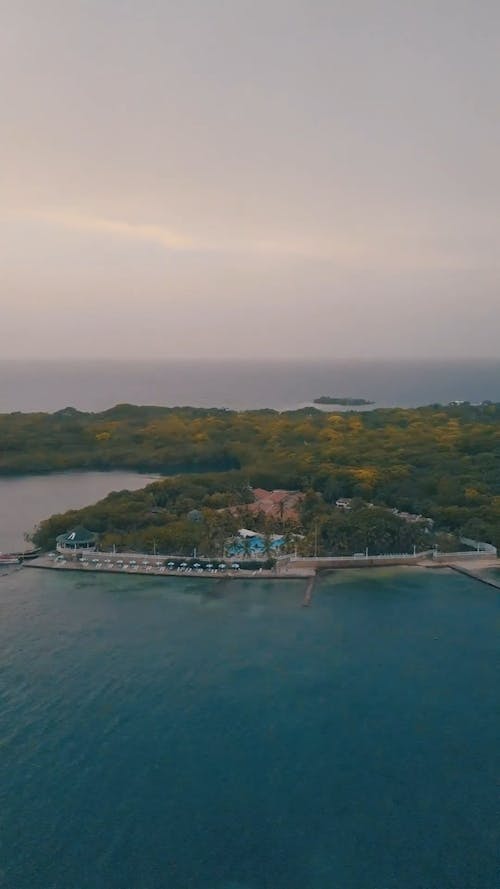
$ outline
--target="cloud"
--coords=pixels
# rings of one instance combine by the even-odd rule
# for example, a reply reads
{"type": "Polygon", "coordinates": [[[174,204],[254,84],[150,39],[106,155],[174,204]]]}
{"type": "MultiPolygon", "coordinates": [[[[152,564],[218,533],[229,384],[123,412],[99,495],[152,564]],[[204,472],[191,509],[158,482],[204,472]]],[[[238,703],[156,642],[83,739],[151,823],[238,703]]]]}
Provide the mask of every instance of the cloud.
{"type": "Polygon", "coordinates": [[[190,238],[158,225],[144,224],[66,212],[62,211],[30,211],[22,216],[72,230],[115,236],[138,241],[144,241],[158,244],[169,250],[180,251],[200,249],[198,245],[190,238]]]}
{"type": "Polygon", "coordinates": [[[400,270],[425,269],[453,269],[464,262],[451,251],[430,245],[428,239],[419,237],[417,233],[405,229],[391,230],[391,226],[383,226],[375,233],[369,223],[362,227],[351,228],[347,225],[337,230],[323,231],[316,237],[293,232],[263,232],[260,237],[246,237],[223,232],[214,237],[205,237],[201,234],[192,235],[163,225],[109,218],[92,214],[41,208],[43,209],[18,211],[14,214],[17,219],[35,222],[71,231],[112,237],[137,242],[156,244],[170,252],[185,252],[268,258],[279,262],[296,260],[330,264],[339,269],[356,270],[370,269],[394,272],[400,270]]]}
{"type": "Polygon", "coordinates": [[[257,254],[281,257],[286,256],[309,259],[330,259],[335,258],[345,261],[355,260],[358,251],[355,246],[339,239],[335,243],[318,240],[313,242],[296,237],[279,238],[274,235],[266,235],[256,238],[248,238],[231,235],[220,236],[216,239],[190,235],[175,231],[163,225],[125,221],[82,213],[69,212],[65,210],[42,209],[19,211],[15,215],[19,218],[43,223],[78,232],[87,232],[152,243],[157,244],[170,251],[181,251],[236,254],[257,254]]]}

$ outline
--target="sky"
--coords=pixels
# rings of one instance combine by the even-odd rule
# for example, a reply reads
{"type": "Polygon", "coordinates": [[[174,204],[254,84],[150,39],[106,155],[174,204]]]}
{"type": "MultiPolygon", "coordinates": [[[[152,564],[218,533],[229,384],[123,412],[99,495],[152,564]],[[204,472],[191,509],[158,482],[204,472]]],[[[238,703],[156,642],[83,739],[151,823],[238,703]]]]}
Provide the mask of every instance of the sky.
{"type": "Polygon", "coordinates": [[[500,3],[487,0],[225,0],[0,0],[0,285],[2,358],[216,358],[455,357],[498,356],[500,320],[500,3]]]}

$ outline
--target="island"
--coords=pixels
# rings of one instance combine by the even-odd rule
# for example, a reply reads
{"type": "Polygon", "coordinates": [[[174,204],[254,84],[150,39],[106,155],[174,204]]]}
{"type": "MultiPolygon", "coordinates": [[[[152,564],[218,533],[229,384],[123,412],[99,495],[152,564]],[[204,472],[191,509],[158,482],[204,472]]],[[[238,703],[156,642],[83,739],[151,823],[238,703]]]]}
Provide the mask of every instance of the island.
{"type": "Polygon", "coordinates": [[[140,490],[115,492],[98,503],[47,518],[39,524],[32,536],[33,545],[53,551],[58,536],[81,526],[97,534],[101,549],[190,558],[220,559],[229,547],[230,558],[247,559],[259,549],[266,560],[279,545],[280,554],[344,556],[367,551],[372,554],[422,552],[439,546],[439,552],[460,550],[460,537],[500,546],[500,404],[390,408],[353,412],[327,412],[311,406],[293,411],[262,410],[231,411],[214,408],[120,405],[97,414],[67,409],[51,414],[0,414],[0,477],[78,470],[130,469],[164,476],[140,490]]]}
{"type": "Polygon", "coordinates": [[[362,406],[373,405],[375,402],[361,398],[355,398],[331,396],[321,396],[314,399],[314,404],[316,404],[350,406],[362,406]]]}

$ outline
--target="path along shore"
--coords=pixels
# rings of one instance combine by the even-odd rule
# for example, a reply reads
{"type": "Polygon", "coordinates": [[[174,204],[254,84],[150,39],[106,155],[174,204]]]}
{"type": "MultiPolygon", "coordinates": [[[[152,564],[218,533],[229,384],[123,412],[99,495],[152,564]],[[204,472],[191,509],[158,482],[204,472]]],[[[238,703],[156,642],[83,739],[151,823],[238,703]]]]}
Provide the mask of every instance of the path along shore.
{"type": "Polygon", "coordinates": [[[462,559],[454,557],[448,560],[439,562],[431,559],[420,562],[422,567],[431,568],[459,568],[472,570],[477,573],[483,570],[495,568],[500,569],[500,559],[494,556],[488,557],[487,558],[479,556],[478,558],[466,558],[462,559]]]}
{"type": "Polygon", "coordinates": [[[238,569],[214,567],[210,569],[204,568],[180,567],[168,568],[164,559],[145,554],[121,554],[91,553],[85,561],[74,558],[66,559],[43,555],[24,563],[25,567],[42,569],[121,574],[134,574],[173,577],[186,576],[212,579],[231,578],[245,578],[285,580],[310,578],[315,576],[319,570],[343,570],[347,569],[401,567],[432,569],[457,568],[472,574],[493,568],[500,568],[500,560],[494,557],[463,558],[453,557],[445,561],[438,561],[428,558],[399,561],[393,558],[376,562],[369,560],[364,565],[361,559],[354,564],[349,562],[327,566],[324,559],[308,559],[306,564],[285,563],[272,570],[248,570],[242,561],[238,569]]]}
{"type": "Polygon", "coordinates": [[[170,577],[189,577],[211,579],[237,578],[244,579],[266,579],[279,580],[302,579],[315,576],[314,568],[298,568],[293,571],[282,572],[274,570],[246,570],[243,562],[238,569],[226,568],[222,569],[215,565],[212,569],[201,568],[197,569],[186,567],[168,568],[165,564],[165,560],[143,554],[125,554],[117,555],[92,553],[92,559],[83,562],[78,559],[60,559],[44,555],[25,563],[25,567],[51,570],[122,574],[170,577]]]}

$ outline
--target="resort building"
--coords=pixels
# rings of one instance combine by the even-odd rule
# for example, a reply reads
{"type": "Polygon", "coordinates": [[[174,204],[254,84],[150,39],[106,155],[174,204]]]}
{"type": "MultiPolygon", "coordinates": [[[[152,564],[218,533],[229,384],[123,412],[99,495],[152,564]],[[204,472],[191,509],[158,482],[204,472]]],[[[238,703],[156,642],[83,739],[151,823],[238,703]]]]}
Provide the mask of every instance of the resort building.
{"type": "Polygon", "coordinates": [[[427,527],[432,528],[434,524],[433,519],[423,516],[419,514],[413,514],[406,511],[400,511],[396,508],[391,510],[394,515],[408,523],[412,524],[419,523],[425,524],[427,527]]]}
{"type": "Polygon", "coordinates": [[[346,511],[351,510],[352,506],[352,498],[338,498],[335,505],[338,509],[342,509],[346,511]]]}
{"type": "Polygon", "coordinates": [[[236,516],[243,511],[254,516],[261,514],[269,518],[276,519],[283,521],[298,521],[299,517],[300,505],[305,496],[303,492],[284,490],[285,489],[268,490],[260,488],[252,488],[251,492],[254,498],[253,502],[240,506],[228,508],[231,513],[236,516]]]}
{"type": "Polygon", "coordinates": [[[78,526],[64,534],[59,535],[56,539],[56,547],[58,552],[64,553],[73,552],[91,552],[96,550],[97,544],[97,534],[86,529],[82,526],[78,526]]]}

